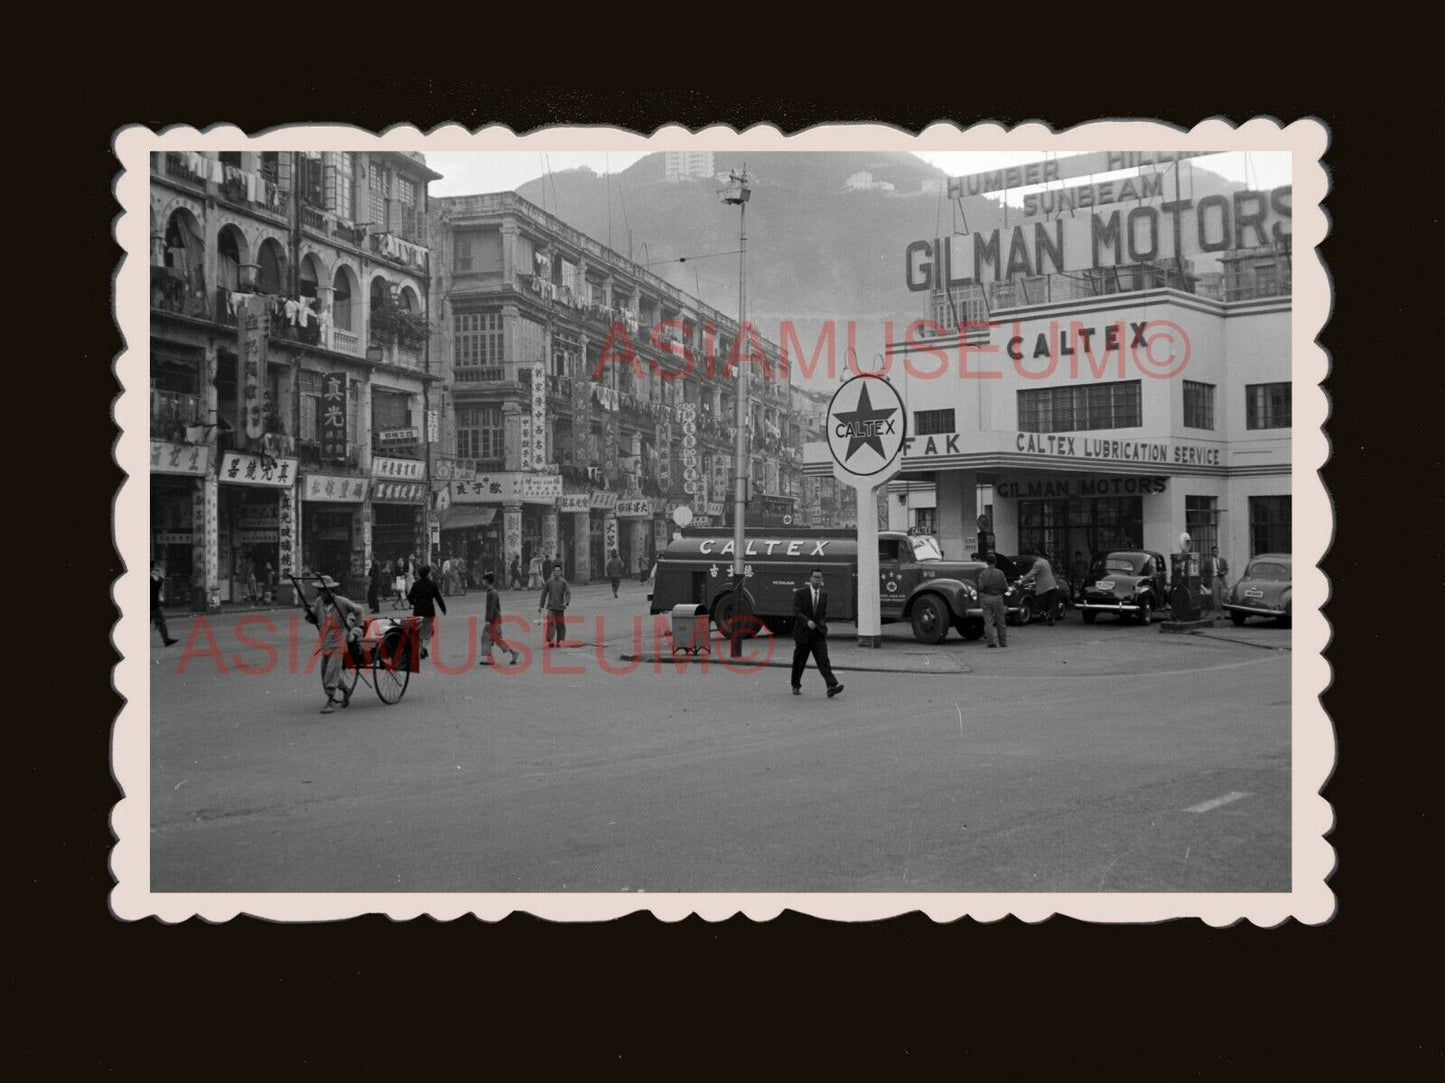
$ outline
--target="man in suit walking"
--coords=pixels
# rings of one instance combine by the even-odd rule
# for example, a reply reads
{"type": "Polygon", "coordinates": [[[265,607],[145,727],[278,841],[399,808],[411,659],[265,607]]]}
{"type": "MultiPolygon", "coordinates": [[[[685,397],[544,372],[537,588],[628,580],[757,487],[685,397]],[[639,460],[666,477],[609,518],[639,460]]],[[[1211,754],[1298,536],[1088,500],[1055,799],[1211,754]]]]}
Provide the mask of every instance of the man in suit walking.
{"type": "Polygon", "coordinates": [[[1202,578],[1204,590],[1204,600],[1211,613],[1223,613],[1223,599],[1229,567],[1226,560],[1220,557],[1218,547],[1213,547],[1209,556],[1202,563],[1202,578]]]}
{"type": "Polygon", "coordinates": [[[791,676],[792,693],[800,696],[802,675],[810,653],[827,686],[827,696],[831,698],[843,692],[845,686],[836,680],[830,664],[827,646],[827,594],[823,587],[823,573],[818,567],[811,570],[810,583],[795,592],[793,630],[795,645],[791,676]]]}

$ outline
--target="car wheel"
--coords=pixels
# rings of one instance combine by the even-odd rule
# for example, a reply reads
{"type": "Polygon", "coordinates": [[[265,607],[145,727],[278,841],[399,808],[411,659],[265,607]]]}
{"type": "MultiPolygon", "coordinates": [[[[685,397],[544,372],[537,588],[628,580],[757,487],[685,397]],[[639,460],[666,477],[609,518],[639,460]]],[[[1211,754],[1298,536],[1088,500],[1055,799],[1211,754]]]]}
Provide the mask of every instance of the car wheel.
{"type": "Polygon", "coordinates": [[[1152,605],[1150,599],[1146,597],[1141,600],[1140,607],[1139,620],[1142,625],[1149,625],[1152,620],[1152,605]]]}
{"type": "Polygon", "coordinates": [[[1231,610],[1230,617],[1233,625],[1237,627],[1244,625],[1246,618],[1246,614],[1236,610],[1231,610]]]}
{"type": "Polygon", "coordinates": [[[1082,618],[1085,624],[1094,624],[1097,617],[1097,611],[1087,609],[1082,611],[1082,618]]]}
{"type": "Polygon", "coordinates": [[[946,638],[950,622],[950,617],[944,602],[935,596],[929,595],[921,598],[915,603],[911,616],[913,632],[917,640],[930,645],[939,643],[946,638]]]}

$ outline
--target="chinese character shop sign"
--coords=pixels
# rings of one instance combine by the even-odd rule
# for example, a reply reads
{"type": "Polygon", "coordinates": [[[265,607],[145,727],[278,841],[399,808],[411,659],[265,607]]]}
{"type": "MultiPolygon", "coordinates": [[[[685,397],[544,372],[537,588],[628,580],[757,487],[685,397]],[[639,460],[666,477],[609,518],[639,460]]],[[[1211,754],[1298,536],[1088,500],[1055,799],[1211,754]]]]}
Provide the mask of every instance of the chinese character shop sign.
{"type": "Polygon", "coordinates": [[[264,433],[263,390],[267,361],[266,352],[269,296],[248,295],[243,306],[238,309],[237,343],[240,363],[240,382],[238,431],[243,432],[249,440],[259,440],[264,433]]]}
{"type": "Polygon", "coordinates": [[[304,480],[304,500],[309,501],[361,503],[364,499],[367,485],[366,479],[347,476],[337,476],[318,474],[307,474],[304,480]]]}
{"type": "Polygon", "coordinates": [[[276,459],[247,453],[229,452],[224,455],[218,475],[218,480],[224,483],[247,484],[289,488],[295,481],[298,461],[293,458],[276,459]]]}
{"type": "Polygon", "coordinates": [[[374,480],[372,484],[372,502],[417,504],[422,503],[425,495],[425,487],[423,483],[374,480]]]}
{"type": "Polygon", "coordinates": [[[209,460],[209,447],[205,445],[194,445],[152,440],[150,444],[151,450],[151,473],[205,475],[209,460]]]}
{"type": "Polygon", "coordinates": [[[321,458],[327,461],[345,461],[348,432],[346,408],[348,385],[346,372],[331,372],[324,375],[321,405],[320,430],[321,458]]]}

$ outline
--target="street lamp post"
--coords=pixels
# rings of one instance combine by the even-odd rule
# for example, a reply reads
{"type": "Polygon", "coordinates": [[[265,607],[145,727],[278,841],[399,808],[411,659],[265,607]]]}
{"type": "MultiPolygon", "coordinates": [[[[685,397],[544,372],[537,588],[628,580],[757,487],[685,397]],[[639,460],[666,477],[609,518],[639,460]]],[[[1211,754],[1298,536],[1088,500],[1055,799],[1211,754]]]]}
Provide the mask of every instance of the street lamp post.
{"type": "MultiPolygon", "coordinates": [[[[730,640],[731,657],[739,657],[741,650],[738,624],[744,617],[749,616],[745,592],[744,543],[747,490],[746,462],[748,453],[746,419],[748,387],[748,368],[739,351],[740,343],[735,339],[733,348],[738,357],[737,389],[735,414],[734,511],[733,548],[733,619],[730,640]]],[[[749,177],[745,171],[729,173],[730,183],[722,192],[723,202],[740,208],[739,316],[738,321],[738,335],[745,335],[746,305],[746,206],[751,194],[748,184],[749,177]]]]}

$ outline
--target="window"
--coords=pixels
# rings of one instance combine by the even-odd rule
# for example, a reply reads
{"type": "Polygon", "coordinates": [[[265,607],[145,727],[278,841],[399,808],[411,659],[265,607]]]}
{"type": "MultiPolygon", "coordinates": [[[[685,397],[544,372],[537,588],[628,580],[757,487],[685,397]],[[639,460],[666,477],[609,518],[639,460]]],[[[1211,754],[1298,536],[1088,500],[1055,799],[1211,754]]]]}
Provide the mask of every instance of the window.
{"type": "Polygon", "coordinates": [[[1215,385],[1194,382],[1185,380],[1183,384],[1184,392],[1184,427],[1211,430],[1215,429],[1214,416],[1214,403],[1215,385]]]}
{"type": "Polygon", "coordinates": [[[502,410],[497,406],[461,407],[457,412],[457,456],[462,459],[497,461],[504,457],[502,410]]]}
{"type": "MultiPolygon", "coordinates": [[[[302,441],[317,441],[321,438],[318,421],[323,390],[323,374],[302,370],[297,377],[297,391],[299,403],[300,425],[298,439],[302,441]]],[[[357,379],[349,379],[348,383],[347,416],[348,442],[355,444],[358,431],[358,413],[361,385],[357,379]]]]}
{"type": "Polygon", "coordinates": [[[387,192],[389,187],[390,173],[385,168],[373,161],[368,168],[368,189],[370,222],[382,230],[386,230],[389,225],[387,210],[387,192]]]}
{"type": "Polygon", "coordinates": [[[503,347],[503,326],[501,313],[459,313],[454,315],[453,365],[458,368],[502,366],[504,360],[503,347]]]}
{"type": "Polygon", "coordinates": [[[919,508],[914,510],[914,528],[922,534],[933,535],[937,533],[936,508],[919,508]]]}
{"type": "Polygon", "coordinates": [[[350,152],[342,152],[337,155],[336,184],[334,213],[350,222],[354,218],[354,207],[353,203],[354,193],[355,155],[350,152]]]}
{"type": "Polygon", "coordinates": [[[374,446],[382,433],[413,427],[411,403],[411,396],[405,393],[389,392],[378,388],[372,391],[372,429],[374,446]]]}
{"type": "Polygon", "coordinates": [[[941,410],[915,411],[915,435],[921,436],[937,434],[952,434],[955,430],[955,411],[951,409],[939,409],[941,410]]]}
{"type": "Polygon", "coordinates": [[[1248,429],[1288,428],[1291,424],[1291,399],[1292,385],[1288,383],[1246,385],[1246,416],[1248,429]]]}
{"type": "Polygon", "coordinates": [[[470,272],[473,268],[473,254],[472,237],[464,233],[457,233],[455,243],[455,271],[459,273],[470,272]]]}
{"type": "Polygon", "coordinates": [[[1211,496],[1185,496],[1185,527],[1191,538],[1193,551],[1207,555],[1210,549],[1218,545],[1218,532],[1217,499],[1211,496]]]}
{"type": "Polygon", "coordinates": [[[1029,432],[1060,432],[1137,427],[1142,424],[1141,385],[1138,380],[1079,386],[1068,386],[1018,392],[1018,430],[1029,432]]]}
{"type": "Polygon", "coordinates": [[[299,161],[300,168],[299,189],[302,198],[308,205],[319,208],[324,207],[324,174],[323,161],[320,152],[304,152],[299,161]]]}
{"type": "Polygon", "coordinates": [[[1291,496],[1249,497],[1250,535],[1250,557],[1260,553],[1287,553],[1292,551],[1291,532],[1291,496]]]}
{"type": "Polygon", "coordinates": [[[396,196],[402,204],[409,207],[414,207],[416,203],[416,186],[413,180],[403,176],[398,175],[396,179],[396,196]]]}

